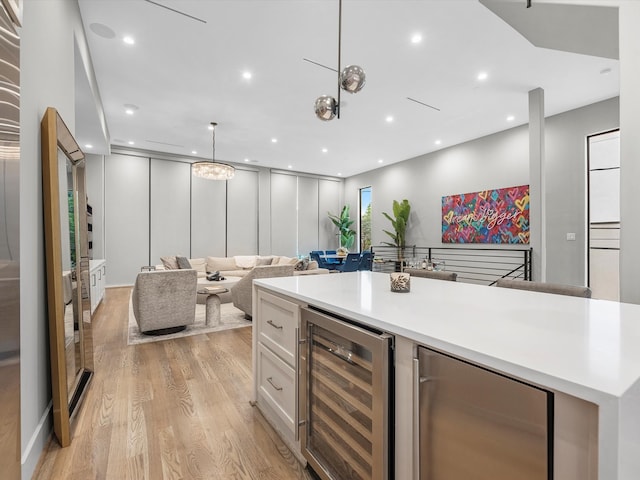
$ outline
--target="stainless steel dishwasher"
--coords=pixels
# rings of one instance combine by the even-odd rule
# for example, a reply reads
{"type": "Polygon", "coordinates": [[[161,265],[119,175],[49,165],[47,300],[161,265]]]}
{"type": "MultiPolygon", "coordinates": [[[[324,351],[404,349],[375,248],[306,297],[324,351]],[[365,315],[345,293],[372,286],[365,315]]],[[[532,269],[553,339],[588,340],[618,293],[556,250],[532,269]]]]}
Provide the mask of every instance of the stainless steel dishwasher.
{"type": "Polygon", "coordinates": [[[302,314],[300,361],[300,400],[302,452],[314,471],[324,480],[385,480],[393,477],[392,442],[390,423],[393,413],[393,374],[390,361],[392,354],[392,336],[382,332],[374,331],[328,314],[303,307],[302,314]]]}
{"type": "Polygon", "coordinates": [[[503,479],[534,480],[553,480],[553,393],[421,346],[418,350],[419,373],[417,377],[419,397],[419,458],[420,480],[496,480],[503,479]]]}

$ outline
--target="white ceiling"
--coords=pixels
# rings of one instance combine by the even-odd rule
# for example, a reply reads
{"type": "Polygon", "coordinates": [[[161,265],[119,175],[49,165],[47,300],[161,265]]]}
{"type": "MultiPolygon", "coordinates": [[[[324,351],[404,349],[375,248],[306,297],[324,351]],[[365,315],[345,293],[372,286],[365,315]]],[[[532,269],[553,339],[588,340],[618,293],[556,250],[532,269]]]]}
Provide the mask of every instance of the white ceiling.
{"type": "MultiPolygon", "coordinates": [[[[619,64],[618,60],[538,48],[476,0],[343,0],[342,65],[357,64],[365,69],[368,80],[363,90],[354,96],[343,92],[342,118],[327,122],[317,120],[312,110],[315,99],[321,94],[337,95],[336,73],[304,61],[304,57],[336,69],[337,63],[338,0],[153,0],[160,4],[206,21],[202,22],[142,0],[79,0],[81,11],[113,145],[129,147],[128,142],[135,141],[135,147],[195,158],[211,158],[211,133],[206,129],[211,120],[219,123],[216,133],[216,159],[229,162],[258,161],[254,165],[345,177],[526,123],[528,115],[528,91],[541,86],[544,90],[548,116],[615,96],[619,93],[619,64]],[[94,33],[96,23],[107,26],[116,35],[109,39],[94,33]],[[436,111],[405,99],[411,97],[441,109],[436,111]],[[133,116],[125,114],[125,103],[140,107],[133,116]],[[418,32],[424,37],[420,44],[411,44],[411,36],[418,32]],[[135,45],[127,45],[121,40],[126,34],[135,38],[135,45]],[[489,75],[485,82],[476,79],[481,70],[489,75]],[[253,74],[249,81],[241,76],[246,69],[253,74]],[[385,120],[390,114],[395,119],[391,124],[385,120]]],[[[93,141],[78,134],[81,145],[93,141]]],[[[526,9],[522,0],[522,16],[537,8],[526,9]]]]}

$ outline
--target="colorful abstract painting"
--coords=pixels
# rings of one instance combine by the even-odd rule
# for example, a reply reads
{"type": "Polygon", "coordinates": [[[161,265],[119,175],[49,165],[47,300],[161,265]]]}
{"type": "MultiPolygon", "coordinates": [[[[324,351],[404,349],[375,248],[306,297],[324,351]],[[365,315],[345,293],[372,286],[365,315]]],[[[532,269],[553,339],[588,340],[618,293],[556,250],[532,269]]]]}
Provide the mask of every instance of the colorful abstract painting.
{"type": "Polygon", "coordinates": [[[442,243],[481,243],[504,244],[528,244],[530,235],[529,228],[529,185],[490,190],[442,197],[442,243]]]}

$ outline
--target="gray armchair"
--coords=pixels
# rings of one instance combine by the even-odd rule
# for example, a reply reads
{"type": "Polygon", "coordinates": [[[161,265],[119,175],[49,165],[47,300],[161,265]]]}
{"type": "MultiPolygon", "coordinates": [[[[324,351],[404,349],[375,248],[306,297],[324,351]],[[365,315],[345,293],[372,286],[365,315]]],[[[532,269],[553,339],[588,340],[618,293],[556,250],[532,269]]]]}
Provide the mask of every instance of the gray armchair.
{"type": "Polygon", "coordinates": [[[457,281],[457,273],[453,272],[439,271],[422,269],[410,268],[405,268],[403,271],[410,274],[410,276],[414,276],[419,277],[436,279],[450,281],[457,281]]]}
{"type": "Polygon", "coordinates": [[[171,333],[182,330],[188,325],[194,324],[195,318],[197,279],[197,270],[186,270],[173,270],[140,272],[137,276],[132,292],[132,305],[135,318],[142,333],[153,335],[171,333]]]}
{"type": "Polygon", "coordinates": [[[292,276],[294,271],[294,265],[270,265],[266,266],[256,266],[245,276],[231,288],[231,293],[233,305],[244,312],[246,318],[252,318],[252,286],[254,279],[292,276]]]}
{"type": "Polygon", "coordinates": [[[498,287],[533,291],[579,297],[591,298],[591,291],[589,287],[550,283],[517,280],[502,278],[497,280],[496,285],[498,287]]]}

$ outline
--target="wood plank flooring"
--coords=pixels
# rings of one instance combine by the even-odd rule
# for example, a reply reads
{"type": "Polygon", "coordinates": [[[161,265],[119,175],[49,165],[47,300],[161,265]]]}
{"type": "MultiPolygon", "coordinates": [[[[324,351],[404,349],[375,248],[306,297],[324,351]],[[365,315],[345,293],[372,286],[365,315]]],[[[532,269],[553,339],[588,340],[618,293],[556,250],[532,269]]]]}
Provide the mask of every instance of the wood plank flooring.
{"type": "Polygon", "coordinates": [[[249,405],[251,385],[251,327],[132,346],[127,346],[127,333],[129,288],[109,288],[93,320],[95,372],[91,385],[75,422],[72,444],[63,450],[54,438],[43,453],[33,478],[38,480],[139,479],[161,480],[180,479],[311,479],[255,407],[249,405]]]}

